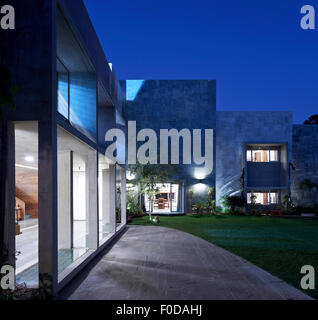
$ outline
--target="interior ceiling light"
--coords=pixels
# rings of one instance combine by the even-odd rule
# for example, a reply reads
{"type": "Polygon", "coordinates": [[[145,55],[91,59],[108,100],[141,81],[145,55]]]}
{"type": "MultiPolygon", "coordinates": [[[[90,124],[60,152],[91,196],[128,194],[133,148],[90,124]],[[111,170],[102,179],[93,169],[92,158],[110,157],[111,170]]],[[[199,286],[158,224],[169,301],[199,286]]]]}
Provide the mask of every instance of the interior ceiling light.
{"type": "Polygon", "coordinates": [[[25,159],[26,161],[30,163],[34,162],[35,158],[34,160],[34,157],[30,156],[26,156],[25,159]]]}

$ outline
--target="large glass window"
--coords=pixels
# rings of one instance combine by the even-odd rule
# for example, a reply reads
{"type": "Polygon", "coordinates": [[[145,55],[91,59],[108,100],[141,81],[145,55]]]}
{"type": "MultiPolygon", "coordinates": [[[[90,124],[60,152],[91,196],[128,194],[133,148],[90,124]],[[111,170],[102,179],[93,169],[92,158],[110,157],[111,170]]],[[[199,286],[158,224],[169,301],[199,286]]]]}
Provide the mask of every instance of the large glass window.
{"type": "Polygon", "coordinates": [[[98,176],[99,196],[99,240],[100,242],[106,238],[110,235],[114,234],[115,230],[115,215],[114,208],[113,204],[115,204],[114,193],[115,177],[114,170],[110,167],[109,162],[105,156],[99,153],[99,172],[98,176]]]}
{"type": "Polygon", "coordinates": [[[15,195],[16,205],[15,210],[16,232],[15,240],[16,254],[16,282],[20,284],[24,283],[28,286],[38,286],[38,279],[38,217],[39,219],[38,202],[39,195],[38,186],[38,122],[15,122],[15,195]]]}
{"type": "Polygon", "coordinates": [[[95,142],[96,140],[96,119],[97,89],[97,81],[96,72],[90,59],[73,30],[71,30],[70,26],[62,12],[58,8],[57,13],[57,23],[56,28],[57,48],[56,52],[57,60],[57,100],[58,104],[57,108],[59,113],[69,120],[72,125],[79,131],[95,142]]]}
{"type": "Polygon", "coordinates": [[[58,271],[60,273],[67,268],[90,249],[96,249],[97,245],[97,168],[96,151],[91,148],[62,129],[58,127],[58,271]]]}

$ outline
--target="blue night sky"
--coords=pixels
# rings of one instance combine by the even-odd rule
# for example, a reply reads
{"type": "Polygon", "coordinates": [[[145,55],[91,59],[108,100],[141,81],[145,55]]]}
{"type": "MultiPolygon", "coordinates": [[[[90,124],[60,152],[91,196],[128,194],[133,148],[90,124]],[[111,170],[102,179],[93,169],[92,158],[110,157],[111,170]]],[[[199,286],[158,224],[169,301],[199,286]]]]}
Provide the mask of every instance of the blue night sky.
{"type": "Polygon", "coordinates": [[[310,4],[316,8],[316,21],[318,21],[318,0],[268,0],[264,1],[240,0],[209,0],[205,1],[169,0],[123,0],[119,1],[103,0],[83,0],[86,6],[109,62],[113,63],[118,79],[217,79],[217,110],[293,110],[295,123],[301,123],[311,115],[318,112],[318,30],[301,30],[300,25],[300,10],[303,5],[310,4]]]}

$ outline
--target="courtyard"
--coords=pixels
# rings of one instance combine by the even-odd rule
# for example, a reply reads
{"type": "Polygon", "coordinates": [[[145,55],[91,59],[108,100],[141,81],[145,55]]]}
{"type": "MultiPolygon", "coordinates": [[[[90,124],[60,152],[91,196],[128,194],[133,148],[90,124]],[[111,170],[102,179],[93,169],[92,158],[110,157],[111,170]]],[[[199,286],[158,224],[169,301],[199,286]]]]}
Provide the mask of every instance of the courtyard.
{"type": "MultiPolygon", "coordinates": [[[[160,226],[176,229],[192,234],[229,251],[236,255],[241,257],[281,279],[300,290],[300,281],[301,277],[300,270],[303,265],[311,265],[318,271],[318,220],[297,218],[260,217],[220,215],[214,216],[188,216],[164,217],[160,217],[160,226]]],[[[132,219],[132,224],[139,225],[149,225],[146,217],[132,219]]],[[[318,297],[318,289],[313,290],[307,290],[305,293],[317,299],[318,297]]]]}
{"type": "MultiPolygon", "coordinates": [[[[201,218],[184,217],[161,217],[161,226],[148,226],[145,218],[138,218],[133,221],[137,225],[130,225],[118,241],[106,252],[102,253],[98,260],[67,287],[62,291],[61,297],[73,300],[89,300],[93,299],[128,300],[185,300],[189,299],[196,300],[235,300],[239,299],[258,300],[281,300],[310,299],[310,297],[281,279],[238,256],[195,235],[178,230],[172,229],[172,225],[178,229],[182,229],[182,225],[187,225],[192,233],[206,232],[206,237],[211,238],[213,234],[220,241],[228,238],[229,242],[238,242],[237,246],[240,247],[239,233],[242,234],[241,244],[249,239],[248,234],[239,228],[234,231],[229,228],[231,219],[210,217],[203,217],[200,224],[201,218]],[[225,223],[224,226],[228,233],[220,228],[221,220],[225,223]],[[215,221],[214,227],[208,228],[207,221],[212,226],[215,221]],[[237,234],[231,239],[231,232],[237,234]]],[[[251,239],[252,247],[257,248],[256,241],[251,239]]],[[[279,266],[281,257],[277,255],[276,260],[279,266]]],[[[277,232],[274,237],[279,238],[277,232]]],[[[258,221],[262,223],[262,218],[258,221]]]]}

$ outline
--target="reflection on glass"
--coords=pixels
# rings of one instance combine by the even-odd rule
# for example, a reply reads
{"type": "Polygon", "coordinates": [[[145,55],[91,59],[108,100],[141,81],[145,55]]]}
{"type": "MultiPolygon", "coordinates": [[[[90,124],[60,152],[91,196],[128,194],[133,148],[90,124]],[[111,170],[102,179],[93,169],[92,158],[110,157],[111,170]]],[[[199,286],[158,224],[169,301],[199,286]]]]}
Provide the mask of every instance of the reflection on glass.
{"type": "Polygon", "coordinates": [[[57,88],[58,94],[57,98],[58,104],[58,112],[68,119],[69,115],[69,107],[68,109],[69,103],[69,76],[68,72],[61,62],[57,59],[57,88]]]}
{"type": "Polygon", "coordinates": [[[89,138],[94,141],[96,140],[96,75],[92,73],[70,73],[70,120],[73,126],[75,127],[89,138]]]}

